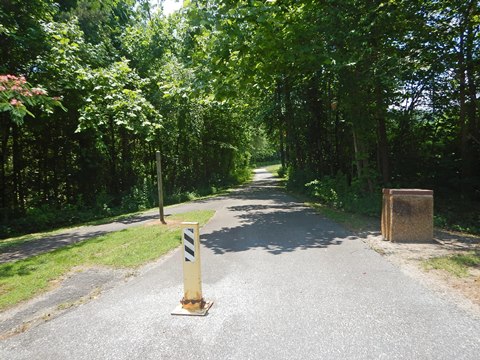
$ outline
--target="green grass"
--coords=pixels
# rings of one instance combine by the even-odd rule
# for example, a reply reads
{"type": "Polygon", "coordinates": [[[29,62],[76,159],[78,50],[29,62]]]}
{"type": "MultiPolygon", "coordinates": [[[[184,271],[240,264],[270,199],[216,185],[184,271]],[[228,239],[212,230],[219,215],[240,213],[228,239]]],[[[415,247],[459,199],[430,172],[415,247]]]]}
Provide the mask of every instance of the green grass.
{"type": "MultiPolygon", "coordinates": [[[[65,226],[54,230],[35,233],[3,239],[0,239],[0,251],[6,251],[11,248],[46,236],[51,236],[62,233],[71,229],[86,226],[100,225],[122,220],[127,220],[141,214],[156,209],[158,212],[158,207],[155,208],[124,214],[102,218],[78,224],[74,226],[65,226]]],[[[234,188],[223,188],[214,194],[202,196],[197,195],[191,199],[184,202],[165,206],[165,208],[173,206],[177,206],[187,202],[199,200],[203,200],[229,194],[234,188]]]]}
{"type": "Polygon", "coordinates": [[[269,172],[276,176],[278,175],[278,171],[281,167],[281,164],[274,164],[272,165],[266,166],[265,169],[269,172]]]}
{"type": "Polygon", "coordinates": [[[118,268],[135,268],[158,258],[180,244],[180,228],[177,224],[182,221],[198,221],[202,227],[213,215],[215,211],[197,211],[168,217],[167,221],[171,225],[148,225],[136,227],[108,234],[50,252],[14,262],[0,265],[0,310],[10,307],[22,301],[30,299],[47,290],[58,280],[74,268],[79,266],[83,267],[104,266],[118,268]]]}
{"type": "Polygon", "coordinates": [[[84,226],[100,225],[109,223],[121,220],[129,219],[149,210],[144,210],[131,213],[108,217],[87,222],[79,224],[75,226],[67,226],[59,228],[54,230],[23,235],[21,236],[13,237],[5,239],[0,239],[0,251],[5,251],[10,248],[47,236],[59,234],[68,230],[84,226]]]}
{"type": "Polygon", "coordinates": [[[447,256],[438,257],[426,260],[422,263],[427,270],[433,269],[444,270],[458,277],[465,277],[469,275],[469,269],[476,268],[480,267],[480,252],[470,252],[463,254],[459,254],[447,256]]]}
{"type": "Polygon", "coordinates": [[[40,238],[45,236],[54,235],[63,232],[67,230],[84,226],[99,225],[121,220],[128,219],[149,210],[143,210],[139,211],[123,214],[118,215],[103,217],[98,219],[80,222],[76,224],[71,224],[63,226],[56,227],[55,229],[26,234],[25,235],[15,236],[8,238],[0,239],[0,250],[4,250],[9,247],[40,238]]]}

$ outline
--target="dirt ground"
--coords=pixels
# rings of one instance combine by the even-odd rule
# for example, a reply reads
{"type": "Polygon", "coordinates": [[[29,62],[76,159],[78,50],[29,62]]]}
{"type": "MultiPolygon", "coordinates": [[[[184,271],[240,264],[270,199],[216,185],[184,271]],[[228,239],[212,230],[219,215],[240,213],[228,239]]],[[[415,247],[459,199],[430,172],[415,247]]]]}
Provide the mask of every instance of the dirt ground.
{"type": "Polygon", "coordinates": [[[467,277],[458,277],[444,270],[427,270],[422,264],[424,260],[447,255],[459,254],[474,250],[480,250],[480,237],[447,231],[435,231],[434,238],[431,243],[395,243],[383,240],[382,236],[377,233],[364,234],[363,239],[370,247],[398,266],[408,275],[416,278],[430,288],[453,301],[466,310],[473,312],[476,316],[480,316],[480,268],[471,268],[467,277]]]}

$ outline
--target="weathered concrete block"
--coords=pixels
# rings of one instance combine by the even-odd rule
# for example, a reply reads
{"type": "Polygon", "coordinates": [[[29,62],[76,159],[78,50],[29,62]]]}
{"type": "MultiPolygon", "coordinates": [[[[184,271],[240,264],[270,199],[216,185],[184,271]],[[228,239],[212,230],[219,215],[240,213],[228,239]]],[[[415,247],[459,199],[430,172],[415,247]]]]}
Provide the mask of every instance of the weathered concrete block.
{"type": "Polygon", "coordinates": [[[383,196],[382,204],[381,223],[381,233],[385,240],[389,240],[388,237],[389,222],[390,208],[390,195],[389,193],[390,189],[385,188],[382,190],[383,196]]]}
{"type": "Polygon", "coordinates": [[[384,196],[382,212],[382,234],[386,240],[397,242],[428,242],[433,240],[433,190],[411,189],[384,189],[384,196]]]}

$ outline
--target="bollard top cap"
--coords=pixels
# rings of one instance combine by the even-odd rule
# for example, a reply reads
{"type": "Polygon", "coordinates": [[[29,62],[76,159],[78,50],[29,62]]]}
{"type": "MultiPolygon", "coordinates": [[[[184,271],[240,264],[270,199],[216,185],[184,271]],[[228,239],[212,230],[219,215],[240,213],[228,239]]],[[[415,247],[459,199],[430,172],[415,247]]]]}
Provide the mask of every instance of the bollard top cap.
{"type": "Polygon", "coordinates": [[[418,195],[429,196],[433,195],[433,190],[421,189],[389,189],[388,193],[391,195],[418,195]]]}

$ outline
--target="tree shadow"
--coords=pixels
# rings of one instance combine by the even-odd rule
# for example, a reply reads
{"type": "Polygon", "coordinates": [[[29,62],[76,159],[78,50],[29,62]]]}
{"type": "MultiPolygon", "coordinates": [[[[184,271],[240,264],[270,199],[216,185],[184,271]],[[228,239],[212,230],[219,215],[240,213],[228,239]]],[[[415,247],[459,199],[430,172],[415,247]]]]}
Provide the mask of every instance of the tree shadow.
{"type": "Polygon", "coordinates": [[[25,276],[31,274],[35,269],[34,265],[28,264],[23,264],[19,267],[9,264],[0,268],[0,279],[8,277],[19,276],[25,276]]]}
{"type": "MultiPolygon", "coordinates": [[[[147,221],[159,219],[159,215],[158,213],[155,213],[151,214],[146,214],[134,215],[129,217],[114,221],[114,222],[119,223],[126,225],[127,225],[144,222],[147,221]]],[[[164,216],[168,216],[170,215],[166,215],[164,216]]]]}
{"type": "MultiPolygon", "coordinates": [[[[356,238],[337,224],[322,218],[310,209],[289,199],[285,194],[279,194],[278,199],[274,204],[251,204],[227,207],[227,210],[233,213],[239,225],[231,227],[225,227],[211,233],[202,235],[203,244],[217,254],[224,254],[230,252],[241,252],[256,249],[263,250],[273,255],[278,255],[295,251],[317,248],[325,248],[329,246],[338,245],[345,241],[352,240],[356,238]]],[[[272,195],[263,191],[263,194],[244,193],[243,197],[259,199],[265,197],[272,201],[272,195]]]]}
{"type": "Polygon", "coordinates": [[[444,230],[435,230],[434,237],[435,241],[453,250],[462,251],[471,251],[473,250],[480,251],[480,237],[478,236],[466,234],[456,233],[444,230]]]}
{"type": "Polygon", "coordinates": [[[11,262],[27,258],[36,255],[59,249],[71,244],[75,244],[91,238],[100,236],[110,232],[108,231],[100,231],[99,230],[86,232],[66,233],[49,236],[10,247],[2,250],[0,254],[0,264],[11,262]]]}

